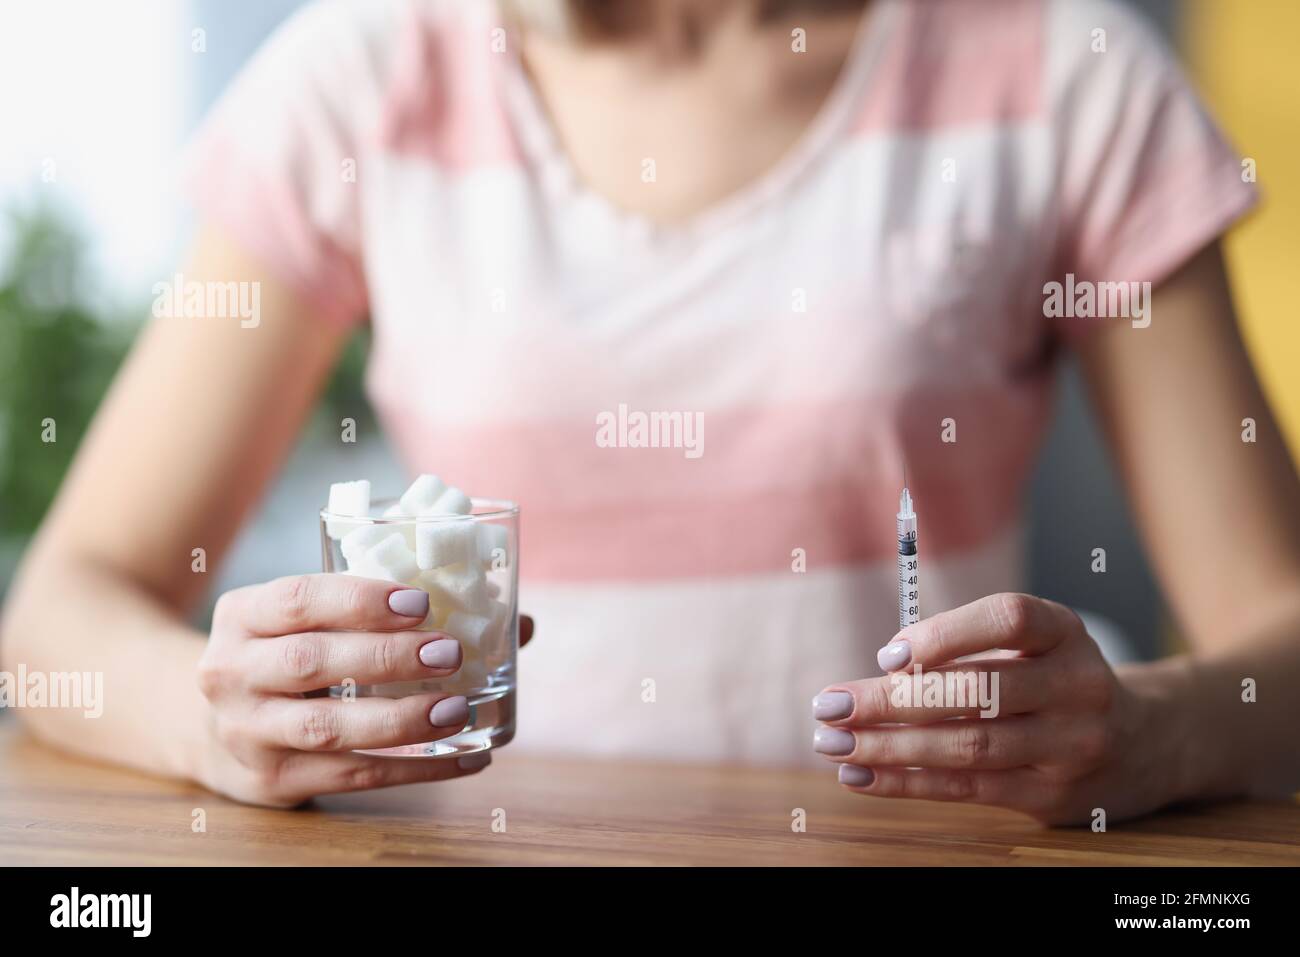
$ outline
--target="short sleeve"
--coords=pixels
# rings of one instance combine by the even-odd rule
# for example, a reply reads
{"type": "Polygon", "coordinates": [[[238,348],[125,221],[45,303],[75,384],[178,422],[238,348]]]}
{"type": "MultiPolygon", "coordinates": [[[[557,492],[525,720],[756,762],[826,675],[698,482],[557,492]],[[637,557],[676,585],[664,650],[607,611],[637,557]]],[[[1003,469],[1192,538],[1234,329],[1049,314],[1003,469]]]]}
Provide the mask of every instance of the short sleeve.
{"type": "Polygon", "coordinates": [[[323,319],[347,325],[363,319],[368,302],[362,257],[361,192],[364,188],[364,152],[384,95],[391,15],[389,4],[366,0],[330,0],[308,4],[283,23],[250,60],[199,127],[187,148],[182,169],[183,187],[201,219],[220,228],[317,308],[323,319]]]}
{"type": "MultiPolygon", "coordinates": [[[[1048,76],[1053,116],[1052,134],[1059,194],[1057,269],[1091,281],[1159,283],[1248,211],[1257,200],[1257,189],[1244,175],[1241,160],[1211,119],[1169,49],[1149,24],[1117,2],[1056,2],[1052,8],[1048,37],[1048,76]]],[[[1095,324],[1071,322],[1067,334],[1095,324]]]]}

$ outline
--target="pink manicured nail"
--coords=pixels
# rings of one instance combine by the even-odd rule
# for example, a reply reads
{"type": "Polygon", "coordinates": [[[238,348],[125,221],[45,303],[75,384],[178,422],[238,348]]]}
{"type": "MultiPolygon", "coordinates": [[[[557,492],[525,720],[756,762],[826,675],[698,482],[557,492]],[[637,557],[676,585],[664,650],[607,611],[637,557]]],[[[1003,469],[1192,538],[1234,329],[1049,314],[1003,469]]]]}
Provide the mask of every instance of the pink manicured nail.
{"type": "Polygon", "coordinates": [[[462,657],[462,648],[457,640],[449,638],[439,638],[420,647],[418,654],[421,662],[428,667],[441,669],[456,668],[460,665],[462,657]]]}
{"type": "Polygon", "coordinates": [[[890,643],[879,650],[877,657],[879,667],[886,672],[892,672],[906,667],[911,660],[912,652],[910,641],[906,639],[901,639],[890,643]]]}
{"type": "Polygon", "coordinates": [[[847,692],[834,691],[820,694],[813,698],[813,718],[817,720],[826,721],[840,720],[848,717],[852,714],[854,707],[854,701],[852,695],[847,692]]]}
{"type": "Polygon", "coordinates": [[[873,771],[869,769],[847,764],[841,764],[838,770],[838,782],[847,786],[860,788],[869,786],[874,780],[875,776],[873,771]]]}
{"type": "Polygon", "coordinates": [[[467,722],[469,715],[468,699],[464,696],[453,696],[437,702],[430,711],[430,720],[433,725],[441,728],[462,726],[467,722]]]}
{"type": "Polygon", "coordinates": [[[429,594],[421,589],[408,589],[392,592],[388,599],[388,605],[394,613],[409,617],[422,619],[427,616],[429,605],[429,594]]]}
{"type": "Polygon", "coordinates": [[[849,754],[855,749],[856,743],[855,736],[850,732],[842,729],[828,728],[818,728],[814,734],[814,750],[823,754],[837,756],[849,754]]]}

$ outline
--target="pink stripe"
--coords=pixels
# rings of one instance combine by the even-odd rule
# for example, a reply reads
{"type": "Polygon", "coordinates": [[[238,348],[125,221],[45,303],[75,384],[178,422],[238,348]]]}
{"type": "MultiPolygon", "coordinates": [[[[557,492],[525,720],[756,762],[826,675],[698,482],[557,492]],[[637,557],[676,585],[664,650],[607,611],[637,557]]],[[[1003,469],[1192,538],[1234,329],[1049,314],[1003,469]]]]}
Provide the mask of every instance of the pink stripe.
{"type": "Polygon", "coordinates": [[[398,54],[380,131],[381,144],[394,152],[426,158],[446,168],[459,171],[487,165],[519,165],[523,156],[506,114],[500,85],[507,54],[491,51],[491,32],[498,24],[480,17],[464,24],[434,22],[413,7],[410,21],[402,33],[402,46],[398,54]]]}
{"type": "Polygon", "coordinates": [[[566,421],[469,430],[434,426],[406,410],[387,409],[386,424],[412,471],[434,471],[477,494],[511,498],[521,503],[525,576],[534,581],[648,580],[777,572],[790,569],[792,549],[804,548],[810,568],[887,559],[895,550],[894,513],[904,455],[920,513],[925,552],[936,557],[982,544],[1006,527],[1019,511],[1024,476],[1049,412],[1043,379],[1014,391],[1003,387],[907,397],[879,396],[782,408],[748,407],[705,414],[704,456],[689,461],[679,449],[608,449],[595,446],[595,412],[588,422],[566,421]],[[957,419],[957,443],[940,442],[941,419],[957,419]]]}
{"type": "Polygon", "coordinates": [[[930,0],[906,3],[852,130],[858,134],[882,131],[922,131],[957,125],[1018,122],[1040,115],[1043,107],[1043,13],[1041,0],[1000,0],[994,3],[965,0],[930,0]]]}

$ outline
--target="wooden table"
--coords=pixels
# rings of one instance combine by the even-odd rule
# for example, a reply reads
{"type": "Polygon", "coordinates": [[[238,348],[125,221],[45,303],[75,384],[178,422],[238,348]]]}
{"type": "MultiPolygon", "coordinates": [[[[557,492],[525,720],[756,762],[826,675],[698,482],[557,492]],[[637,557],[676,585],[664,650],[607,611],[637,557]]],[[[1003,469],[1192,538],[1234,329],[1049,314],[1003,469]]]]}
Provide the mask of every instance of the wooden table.
{"type": "Polygon", "coordinates": [[[617,761],[551,761],[502,750],[489,770],[470,779],[325,798],[306,810],[276,811],[242,806],[197,788],[69,758],[42,747],[9,719],[0,721],[0,864],[89,865],[369,864],[914,865],[1066,864],[1076,865],[1225,864],[1300,865],[1300,804],[1293,802],[1231,804],[1168,812],[1096,834],[1087,829],[1044,829],[1013,813],[977,807],[865,798],[839,790],[832,773],[679,766],[617,761]],[[797,834],[790,826],[796,808],[806,811],[806,832],[797,834]],[[206,833],[190,830],[196,807],[206,812],[206,833]],[[505,833],[492,827],[504,811],[505,833]]]}

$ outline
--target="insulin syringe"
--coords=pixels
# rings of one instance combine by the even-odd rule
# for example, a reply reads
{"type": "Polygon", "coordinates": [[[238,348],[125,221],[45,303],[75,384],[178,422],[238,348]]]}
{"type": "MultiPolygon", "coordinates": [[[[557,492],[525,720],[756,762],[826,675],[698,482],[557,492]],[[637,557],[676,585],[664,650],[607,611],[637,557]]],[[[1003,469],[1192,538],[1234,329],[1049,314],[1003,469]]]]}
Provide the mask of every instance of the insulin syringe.
{"type": "Polygon", "coordinates": [[[899,630],[919,621],[919,586],[916,517],[911,496],[904,478],[904,486],[901,492],[897,517],[899,630]]]}

